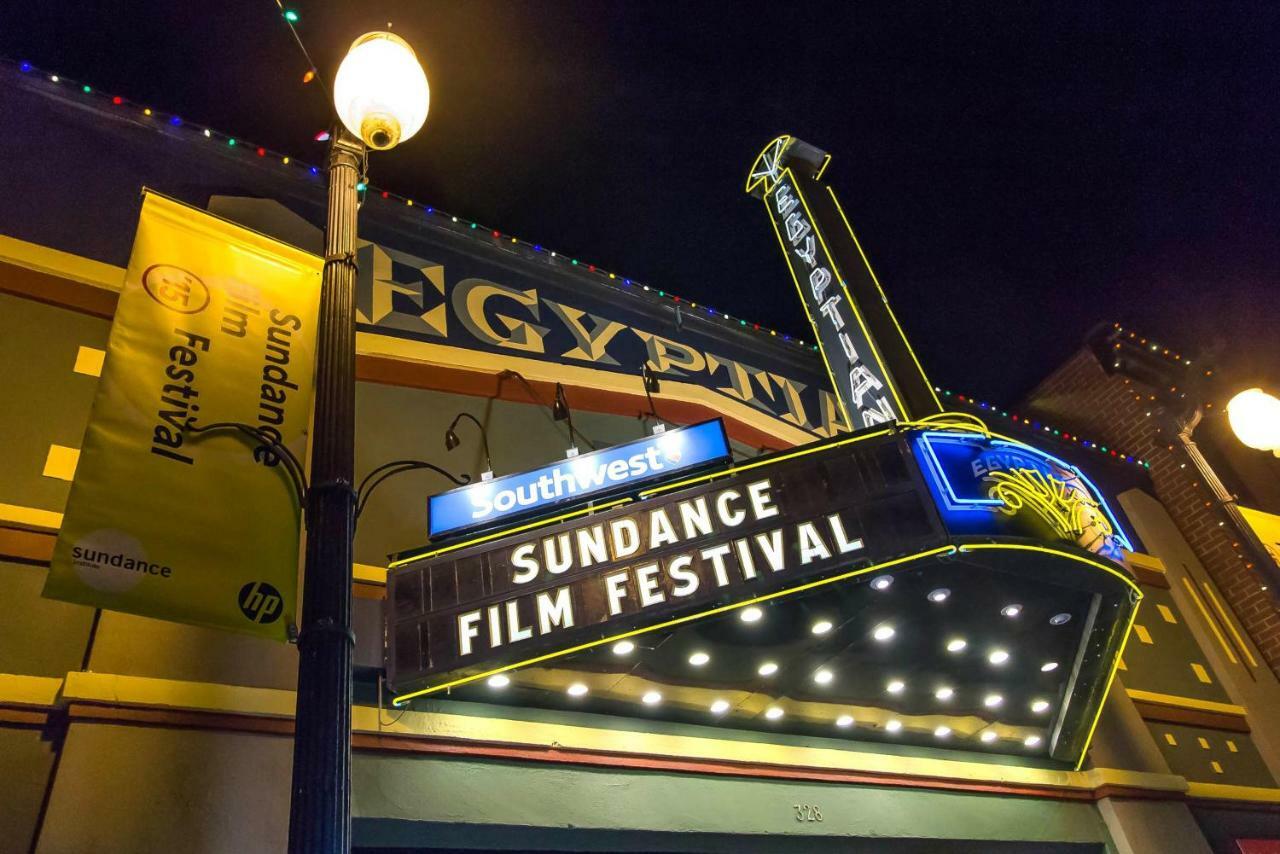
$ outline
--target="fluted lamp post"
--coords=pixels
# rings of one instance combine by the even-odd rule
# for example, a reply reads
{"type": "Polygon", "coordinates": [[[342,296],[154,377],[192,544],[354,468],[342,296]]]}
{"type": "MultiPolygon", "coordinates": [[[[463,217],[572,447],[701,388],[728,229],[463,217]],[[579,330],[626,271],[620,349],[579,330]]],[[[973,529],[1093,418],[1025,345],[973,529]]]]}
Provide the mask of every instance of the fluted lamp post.
{"type": "Polygon", "coordinates": [[[356,500],[354,488],[354,435],[355,347],[354,300],[358,191],[368,148],[385,151],[413,136],[423,125],[430,105],[427,78],[412,49],[401,37],[388,32],[370,32],[355,40],[339,67],[334,84],[335,107],[340,123],[332,135],[328,164],[328,205],[318,333],[318,355],[302,614],[288,849],[295,854],[344,854],[351,849],[350,756],[353,633],[351,628],[353,541],[356,500]]]}

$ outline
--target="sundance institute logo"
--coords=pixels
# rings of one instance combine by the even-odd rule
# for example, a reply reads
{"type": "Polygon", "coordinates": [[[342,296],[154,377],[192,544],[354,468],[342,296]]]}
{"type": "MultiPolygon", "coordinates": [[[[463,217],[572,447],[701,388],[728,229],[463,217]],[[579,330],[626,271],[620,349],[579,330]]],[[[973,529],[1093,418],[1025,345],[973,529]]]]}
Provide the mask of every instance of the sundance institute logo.
{"type": "Polygon", "coordinates": [[[238,598],[239,607],[244,616],[252,622],[260,624],[270,624],[280,617],[283,607],[283,600],[278,590],[266,582],[252,582],[241,587],[238,598]]]}
{"type": "Polygon", "coordinates": [[[146,269],[142,276],[142,285],[147,294],[158,303],[173,311],[184,314],[197,314],[209,305],[210,297],[209,289],[199,277],[179,267],[165,264],[156,264],[146,269]]]}

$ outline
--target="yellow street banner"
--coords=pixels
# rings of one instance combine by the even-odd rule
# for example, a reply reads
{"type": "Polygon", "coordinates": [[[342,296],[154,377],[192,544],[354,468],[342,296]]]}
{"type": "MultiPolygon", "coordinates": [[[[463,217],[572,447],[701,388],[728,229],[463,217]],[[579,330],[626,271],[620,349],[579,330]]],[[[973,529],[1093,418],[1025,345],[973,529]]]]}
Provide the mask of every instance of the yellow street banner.
{"type": "Polygon", "coordinates": [[[1280,566],[1280,516],[1273,514],[1238,505],[1242,515],[1266,549],[1270,557],[1276,564],[1280,566]]]}
{"type": "Polygon", "coordinates": [[[108,349],[44,593],[48,597],[167,620],[240,631],[285,641],[296,616],[300,509],[286,466],[264,440],[273,438],[304,459],[313,395],[316,332],[322,259],[158,195],[147,192],[108,344],[108,349]],[[261,431],[256,439],[236,429],[192,431],[218,422],[239,422],[261,431]]]}

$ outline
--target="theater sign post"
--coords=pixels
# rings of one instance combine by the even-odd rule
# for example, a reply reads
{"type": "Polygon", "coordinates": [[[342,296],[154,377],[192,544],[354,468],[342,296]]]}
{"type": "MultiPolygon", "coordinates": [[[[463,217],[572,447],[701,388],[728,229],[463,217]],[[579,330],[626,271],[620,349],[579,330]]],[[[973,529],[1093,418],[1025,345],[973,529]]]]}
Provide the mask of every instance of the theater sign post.
{"type": "Polygon", "coordinates": [[[351,624],[353,540],[357,498],[354,486],[354,436],[355,344],[354,299],[358,190],[369,148],[385,151],[413,136],[424,124],[430,102],[426,76],[409,44],[389,32],[371,32],[356,39],[339,67],[334,84],[335,109],[341,122],[333,133],[327,170],[329,187],[320,311],[314,422],[303,597],[289,837],[289,850],[295,854],[348,851],[350,847],[350,752],[353,634],[351,624]]]}

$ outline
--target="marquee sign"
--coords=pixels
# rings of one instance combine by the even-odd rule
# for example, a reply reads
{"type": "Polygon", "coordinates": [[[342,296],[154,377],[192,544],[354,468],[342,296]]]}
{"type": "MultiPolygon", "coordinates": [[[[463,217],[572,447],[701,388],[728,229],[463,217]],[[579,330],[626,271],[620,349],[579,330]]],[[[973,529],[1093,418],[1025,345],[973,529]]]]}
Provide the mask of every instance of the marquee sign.
{"type": "Polygon", "coordinates": [[[1069,506],[1096,508],[1090,532],[1117,523],[1084,476],[1034,449],[960,426],[926,430],[885,426],[657,485],[630,496],[396,559],[388,576],[386,670],[396,705],[436,692],[490,702],[504,689],[514,703],[629,713],[627,702],[662,703],[667,718],[704,723],[710,714],[743,726],[822,734],[858,719],[861,737],[968,740],[975,747],[1041,752],[1075,762],[1082,756],[1141,595],[1125,570],[1106,557],[1117,544],[1048,524],[1035,500],[1012,489],[1025,478],[1057,487],[1069,506]]]}
{"type": "Polygon", "coordinates": [[[854,447],[839,443],[736,469],[735,474],[561,524],[417,560],[394,573],[395,627],[390,638],[395,688],[419,678],[475,664],[518,661],[706,609],[729,598],[752,598],[838,571],[917,551],[941,539],[941,530],[904,457],[907,446],[887,431],[854,447]]]}
{"type": "Polygon", "coordinates": [[[830,378],[848,422],[857,429],[895,420],[908,421],[942,413],[942,406],[910,347],[832,189],[820,183],[831,155],[795,137],[784,135],[770,141],[751,167],[745,190],[763,201],[790,271],[818,340],[830,378]]]}
{"type": "Polygon", "coordinates": [[[563,460],[537,469],[471,484],[429,497],[428,526],[431,540],[493,526],[500,522],[591,500],[598,500],[664,478],[730,460],[731,452],[722,420],[717,419],[685,427],[676,428],[641,439],[563,460]]]}
{"type": "Polygon", "coordinates": [[[819,339],[832,381],[850,423],[858,427],[868,427],[888,421],[906,419],[893,400],[886,370],[879,360],[856,306],[843,283],[836,278],[835,267],[791,170],[783,169],[771,192],[765,198],[772,222],[809,318],[819,339]]]}

